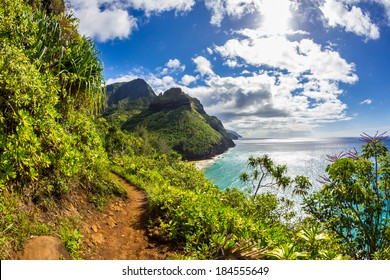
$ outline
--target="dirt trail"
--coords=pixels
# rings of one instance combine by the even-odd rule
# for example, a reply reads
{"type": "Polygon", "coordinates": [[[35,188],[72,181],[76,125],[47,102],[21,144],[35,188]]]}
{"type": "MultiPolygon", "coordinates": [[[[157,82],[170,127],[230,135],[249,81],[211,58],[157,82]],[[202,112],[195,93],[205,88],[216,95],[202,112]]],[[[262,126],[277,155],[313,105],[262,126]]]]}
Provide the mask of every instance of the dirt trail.
{"type": "Polygon", "coordinates": [[[147,219],[146,215],[147,201],[145,193],[129,184],[117,175],[112,176],[125,188],[128,193],[129,199],[114,198],[104,212],[94,213],[90,213],[85,220],[83,243],[87,245],[88,249],[83,255],[83,259],[124,260],[153,260],[166,259],[169,254],[169,248],[163,245],[154,243],[149,240],[146,234],[146,227],[147,219]]]}

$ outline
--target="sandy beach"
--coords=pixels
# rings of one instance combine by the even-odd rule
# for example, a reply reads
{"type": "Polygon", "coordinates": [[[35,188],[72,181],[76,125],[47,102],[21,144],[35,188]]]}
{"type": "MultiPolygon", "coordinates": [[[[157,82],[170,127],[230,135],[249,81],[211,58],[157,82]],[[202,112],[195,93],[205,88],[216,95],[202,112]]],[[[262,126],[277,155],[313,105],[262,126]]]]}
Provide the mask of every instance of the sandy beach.
{"type": "Polygon", "coordinates": [[[212,164],[223,156],[223,154],[219,155],[218,155],[210,159],[200,160],[196,161],[192,161],[196,166],[197,168],[202,170],[206,169],[212,165],[212,164]]]}

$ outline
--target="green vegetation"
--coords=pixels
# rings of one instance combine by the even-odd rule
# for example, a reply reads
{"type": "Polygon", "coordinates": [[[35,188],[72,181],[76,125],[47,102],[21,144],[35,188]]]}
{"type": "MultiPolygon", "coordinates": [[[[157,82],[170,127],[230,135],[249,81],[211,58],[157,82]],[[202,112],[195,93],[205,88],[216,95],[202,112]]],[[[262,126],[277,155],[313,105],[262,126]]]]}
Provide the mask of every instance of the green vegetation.
{"type": "Polygon", "coordinates": [[[264,253],[263,246],[274,246],[275,243],[288,240],[289,227],[280,223],[280,218],[288,215],[278,205],[276,198],[271,195],[262,195],[253,200],[249,199],[245,194],[237,190],[221,191],[210,183],[195,167],[166,156],[148,157],[134,157],[120,156],[113,159],[115,166],[113,170],[131,183],[145,189],[148,193],[150,217],[152,222],[151,226],[156,227],[159,233],[158,238],[180,244],[183,248],[186,256],[198,259],[231,258],[245,258],[244,249],[248,247],[254,248],[253,252],[264,253]]]}
{"type": "Polygon", "coordinates": [[[305,199],[305,209],[327,228],[335,233],[345,247],[349,255],[356,259],[388,258],[390,245],[390,154],[385,144],[381,140],[386,138],[383,134],[373,136],[363,135],[362,140],[366,142],[360,154],[355,151],[341,154],[328,158],[332,162],[327,168],[328,177],[323,179],[324,186],[321,190],[305,199]]]}
{"type": "Polygon", "coordinates": [[[312,220],[311,225],[303,226],[297,237],[306,241],[305,250],[298,251],[299,242],[292,242],[270,252],[271,255],[279,259],[291,259],[307,257],[311,259],[322,258],[338,258],[343,257],[334,250],[327,249],[319,244],[331,241],[336,243],[340,250],[339,252],[353,259],[388,259],[390,247],[390,176],[390,154],[383,140],[387,138],[384,134],[372,136],[363,133],[362,139],[365,143],[360,154],[356,150],[327,157],[331,162],[326,169],[328,177],[322,177],[323,189],[308,196],[308,189],[312,186],[305,176],[298,176],[293,179],[285,175],[288,167],[280,165],[275,166],[274,162],[266,155],[256,158],[252,157],[248,158],[248,166],[253,173],[241,173],[240,180],[252,183],[252,191],[255,197],[261,188],[270,188],[274,187],[293,188],[293,194],[304,196],[304,208],[312,220]]]}
{"type": "Polygon", "coordinates": [[[204,177],[204,174],[193,165],[182,161],[176,153],[162,154],[157,147],[150,144],[148,131],[143,130],[141,139],[136,133],[119,132],[122,136],[107,139],[106,144],[112,147],[111,140],[118,147],[126,147],[126,149],[111,149],[112,170],[132,184],[145,190],[148,194],[149,208],[150,229],[152,236],[161,242],[170,242],[178,245],[182,248],[177,258],[196,259],[287,259],[295,258],[304,259],[327,259],[342,258],[344,252],[331,234],[324,234],[325,229],[313,220],[309,219],[302,221],[296,217],[292,207],[292,202],[285,199],[278,199],[275,195],[267,193],[260,193],[256,196],[236,189],[220,190],[204,177]],[[282,248],[290,248],[285,253],[282,248]]]}
{"type": "Polygon", "coordinates": [[[64,205],[75,197],[87,197],[92,206],[103,209],[112,195],[125,196],[125,192],[111,179],[110,170],[147,192],[149,204],[149,232],[152,239],[177,245],[177,258],[205,259],[390,259],[390,244],[389,218],[390,196],[389,186],[390,154],[382,142],[384,135],[364,136],[363,140],[367,142],[360,154],[355,152],[329,158],[333,161],[326,170],[329,175],[320,191],[309,196],[307,190],[311,185],[305,176],[287,177],[287,166],[278,166],[267,156],[249,159],[250,172],[241,175],[241,179],[252,184],[250,191],[246,192],[235,189],[219,190],[194,165],[182,160],[182,155],[187,158],[206,157],[222,151],[232,143],[219,120],[206,114],[200,102],[174,88],[155,98],[146,85],[147,96],[137,98],[122,98],[118,87],[109,92],[109,98],[115,95],[110,108],[100,115],[106,101],[103,85],[102,66],[92,41],[79,35],[76,29],[77,19],[63,13],[63,1],[41,1],[3,0],[0,12],[0,259],[12,259],[31,235],[54,235],[59,236],[75,260],[82,256],[80,217],[65,214],[64,205]],[[307,217],[297,217],[290,200],[259,190],[267,187],[293,188],[293,194],[303,196],[307,217]]]}
{"type": "Polygon", "coordinates": [[[69,218],[65,217],[67,218],[62,219],[59,224],[59,235],[60,239],[64,244],[70,255],[72,259],[81,259],[82,250],[82,246],[80,241],[83,236],[79,229],[78,222],[75,218],[69,218]]]}
{"type": "Polygon", "coordinates": [[[223,152],[228,148],[235,145],[228,135],[222,124],[217,118],[208,116],[198,100],[190,97],[178,88],[174,88],[167,91],[153,100],[147,109],[142,110],[142,112],[134,115],[125,122],[122,127],[127,130],[132,131],[138,126],[144,126],[149,132],[153,132],[166,141],[168,145],[176,151],[183,155],[184,158],[193,160],[198,159],[208,158],[223,152]]]}
{"type": "Polygon", "coordinates": [[[271,158],[267,155],[264,155],[256,158],[251,156],[248,160],[248,166],[252,171],[251,175],[245,172],[240,175],[240,179],[244,182],[251,182],[253,194],[255,197],[262,188],[272,188],[276,187],[280,188],[285,189],[291,185],[295,185],[294,194],[306,194],[306,190],[310,188],[311,184],[307,177],[301,176],[297,176],[293,179],[286,175],[287,171],[287,165],[275,165],[271,158]]]}
{"type": "MultiPolygon", "coordinates": [[[[3,214],[0,229],[0,238],[4,246],[1,253],[1,258],[9,258],[15,250],[18,250],[26,239],[36,233],[36,224],[45,224],[32,214],[36,206],[40,211],[54,212],[62,199],[73,192],[84,191],[96,206],[102,207],[111,195],[122,193],[118,186],[110,178],[108,172],[109,161],[95,119],[106,99],[102,87],[104,80],[102,74],[102,65],[97,57],[97,52],[91,41],[79,35],[76,29],[76,19],[63,13],[61,6],[62,1],[30,1],[16,1],[4,0],[0,8],[0,199],[3,214]],[[13,204],[7,201],[8,197],[12,198],[13,204]]],[[[46,235],[58,231],[56,227],[45,230],[46,235]]]]}

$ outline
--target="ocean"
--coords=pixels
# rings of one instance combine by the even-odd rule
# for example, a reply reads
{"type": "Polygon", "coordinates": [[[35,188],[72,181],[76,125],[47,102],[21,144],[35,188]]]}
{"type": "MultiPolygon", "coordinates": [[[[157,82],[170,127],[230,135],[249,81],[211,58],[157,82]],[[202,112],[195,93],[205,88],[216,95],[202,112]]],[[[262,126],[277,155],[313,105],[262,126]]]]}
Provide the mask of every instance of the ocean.
{"type": "MultiPolygon", "coordinates": [[[[330,162],[326,160],[326,155],[334,155],[351,150],[355,148],[359,151],[364,143],[358,138],[323,138],[319,139],[313,138],[269,139],[241,139],[235,141],[236,146],[217,158],[214,163],[204,170],[206,177],[223,190],[229,187],[235,187],[242,189],[250,187],[239,180],[239,176],[242,172],[251,171],[247,169],[247,161],[250,156],[258,157],[267,153],[276,164],[286,164],[289,176],[303,175],[308,177],[312,184],[311,192],[318,190],[322,186],[318,181],[321,175],[325,175],[325,169],[330,162]]],[[[279,192],[273,191],[281,195],[286,195],[279,192]]]]}

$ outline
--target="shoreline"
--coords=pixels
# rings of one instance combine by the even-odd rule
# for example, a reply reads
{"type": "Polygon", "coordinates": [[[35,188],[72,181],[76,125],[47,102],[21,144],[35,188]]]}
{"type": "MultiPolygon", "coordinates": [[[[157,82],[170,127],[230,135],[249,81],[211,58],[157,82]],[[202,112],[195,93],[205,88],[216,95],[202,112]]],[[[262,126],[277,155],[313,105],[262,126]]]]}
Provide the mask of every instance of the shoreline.
{"type": "Polygon", "coordinates": [[[222,158],[226,152],[230,151],[233,148],[230,148],[223,153],[215,156],[209,159],[200,160],[190,161],[188,162],[193,163],[195,163],[195,165],[198,169],[203,170],[204,170],[211,166],[218,160],[222,158]]]}
{"type": "Polygon", "coordinates": [[[191,163],[194,163],[197,169],[204,170],[208,168],[209,167],[214,164],[214,162],[218,159],[214,157],[215,158],[207,159],[203,160],[191,161],[191,163]]]}

